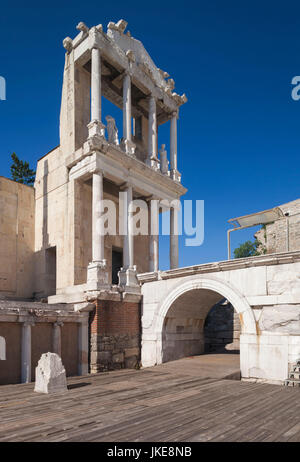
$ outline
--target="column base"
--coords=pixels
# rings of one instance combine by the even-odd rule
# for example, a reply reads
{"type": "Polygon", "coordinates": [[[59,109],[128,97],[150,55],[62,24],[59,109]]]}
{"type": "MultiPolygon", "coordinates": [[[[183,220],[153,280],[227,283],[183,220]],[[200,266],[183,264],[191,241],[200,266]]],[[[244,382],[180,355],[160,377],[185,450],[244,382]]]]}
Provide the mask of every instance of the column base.
{"type": "Polygon", "coordinates": [[[173,180],[178,182],[181,183],[181,174],[177,171],[179,170],[171,170],[171,177],[173,180]]]}
{"type": "Polygon", "coordinates": [[[93,136],[97,136],[105,138],[105,129],[106,129],[105,125],[101,122],[97,120],[92,120],[87,126],[88,128],[89,138],[92,138],[93,136]]]}
{"type": "Polygon", "coordinates": [[[87,283],[86,287],[88,291],[106,290],[110,288],[110,284],[108,282],[108,274],[106,264],[106,260],[102,260],[100,261],[92,262],[88,265],[87,272],[87,283]]]}
{"type": "Polygon", "coordinates": [[[118,274],[119,278],[119,284],[126,292],[130,292],[140,290],[140,286],[137,277],[136,265],[131,268],[121,268],[121,269],[118,274]]]}
{"type": "Polygon", "coordinates": [[[151,159],[147,159],[146,164],[150,167],[156,171],[160,171],[160,164],[159,159],[158,159],[154,157],[149,158],[151,159]]]}
{"type": "Polygon", "coordinates": [[[122,149],[129,155],[132,156],[136,155],[135,154],[136,145],[130,140],[126,139],[122,139],[121,144],[122,149]]]}

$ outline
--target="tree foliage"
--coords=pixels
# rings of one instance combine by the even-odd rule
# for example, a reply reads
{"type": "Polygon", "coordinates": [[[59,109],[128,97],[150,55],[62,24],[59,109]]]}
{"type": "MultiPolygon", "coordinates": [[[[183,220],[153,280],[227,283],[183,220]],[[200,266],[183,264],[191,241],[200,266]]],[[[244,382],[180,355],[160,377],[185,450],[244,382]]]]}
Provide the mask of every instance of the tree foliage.
{"type": "Polygon", "coordinates": [[[249,240],[241,244],[235,249],[234,250],[234,258],[242,258],[260,255],[262,253],[264,253],[264,251],[260,251],[259,248],[262,244],[256,239],[253,243],[249,240]]]}
{"type": "Polygon", "coordinates": [[[17,182],[31,186],[33,185],[35,178],[35,176],[36,172],[29,167],[29,163],[25,161],[20,160],[14,152],[11,156],[12,159],[11,172],[12,179],[17,182]]]}

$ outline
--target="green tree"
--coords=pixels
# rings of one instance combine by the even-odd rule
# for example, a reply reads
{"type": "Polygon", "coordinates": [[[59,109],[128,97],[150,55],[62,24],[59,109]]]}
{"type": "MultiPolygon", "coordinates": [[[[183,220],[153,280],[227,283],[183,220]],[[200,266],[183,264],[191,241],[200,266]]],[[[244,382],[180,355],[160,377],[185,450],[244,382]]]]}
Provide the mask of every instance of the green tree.
{"type": "Polygon", "coordinates": [[[25,161],[20,160],[14,152],[11,156],[12,159],[11,172],[12,179],[17,182],[31,186],[33,185],[35,178],[35,176],[36,172],[29,167],[29,163],[25,161]]]}
{"type": "Polygon", "coordinates": [[[260,247],[260,242],[256,239],[253,243],[249,240],[241,244],[235,249],[234,250],[234,258],[242,258],[247,257],[260,255],[261,253],[258,249],[259,245],[260,247]]]}

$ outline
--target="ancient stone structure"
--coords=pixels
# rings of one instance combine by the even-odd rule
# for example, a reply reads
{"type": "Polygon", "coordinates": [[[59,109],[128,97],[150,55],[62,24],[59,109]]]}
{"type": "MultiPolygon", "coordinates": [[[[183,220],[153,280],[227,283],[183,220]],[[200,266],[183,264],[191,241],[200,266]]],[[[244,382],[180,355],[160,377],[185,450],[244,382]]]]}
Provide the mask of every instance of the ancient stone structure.
{"type": "Polygon", "coordinates": [[[6,351],[5,367],[0,367],[0,383],[28,382],[34,379],[34,373],[38,360],[43,353],[52,352],[61,356],[67,375],[84,374],[118,368],[148,366],[205,351],[205,344],[238,347],[238,329],[233,329],[233,339],[217,327],[216,315],[210,343],[206,341],[203,329],[207,315],[213,306],[225,298],[238,314],[241,328],[240,339],[241,368],[243,379],[281,381],[286,380],[289,366],[300,355],[300,290],[299,286],[300,252],[291,252],[295,248],[299,250],[298,201],[286,204],[289,214],[273,224],[266,224],[267,247],[271,255],[178,269],[178,202],[185,192],[177,164],[177,124],[180,108],[187,98],[174,92],[175,81],[165,72],[158,68],[141,43],[126,32],[127,21],[109,22],[105,33],[102,24],[89,28],[81,21],[77,27],[79,34],[73,39],[66,37],[62,43],[66,50],[60,116],[60,144],[38,160],[34,189],[0,177],[0,298],[0,338],[4,338],[6,351]],[[161,209],[170,211],[170,271],[159,271],[159,251],[158,226],[161,209]],[[141,203],[148,203],[146,232],[133,232],[138,209],[143,210],[141,203]],[[121,128],[112,116],[104,113],[103,97],[120,109],[123,123],[121,128]],[[169,124],[170,138],[158,149],[158,128],[165,123],[169,124]],[[116,212],[113,220],[107,212],[110,207],[116,212]]]}
{"type": "Polygon", "coordinates": [[[274,253],[300,250],[300,198],[291,202],[278,206],[282,211],[284,216],[272,223],[268,223],[261,229],[255,233],[255,237],[260,241],[268,254],[274,253]]]}
{"type": "Polygon", "coordinates": [[[143,301],[142,312],[142,365],[145,367],[182,357],[204,353],[205,343],[203,328],[207,314],[215,304],[225,298],[232,305],[239,316],[241,326],[240,341],[240,354],[241,372],[243,380],[253,380],[285,383],[290,365],[296,361],[300,355],[300,252],[290,252],[200,265],[161,272],[144,274],[138,276],[142,286],[143,301]]]}
{"type": "Polygon", "coordinates": [[[50,393],[56,393],[68,391],[67,390],[66,372],[61,359],[58,354],[49,352],[42,355],[40,359],[36,368],[35,380],[35,386],[34,391],[36,392],[49,394],[50,393]]]}
{"type": "Polygon", "coordinates": [[[21,370],[21,381],[31,380],[36,363],[30,359],[33,349],[32,334],[42,323],[53,339],[52,347],[39,352],[53,351],[59,353],[63,337],[58,313],[62,306],[67,306],[62,321],[64,326],[74,318],[83,326],[75,336],[80,346],[90,339],[90,349],[85,348],[78,360],[78,373],[85,373],[89,354],[91,372],[122,367],[138,367],[140,363],[140,326],[141,292],[136,274],[159,269],[158,235],[135,235],[132,229],[133,212],[130,208],[132,200],[156,201],[157,206],[148,211],[148,227],[156,228],[160,211],[159,202],[170,203],[170,268],[178,267],[178,237],[176,233],[179,210],[171,204],[185,193],[177,166],[177,123],[180,108],[186,101],[185,95],[181,96],[174,91],[174,80],[156,66],[141,42],[125,32],[127,22],[121,19],[118,23],[109,22],[106,33],[101,25],[89,28],[82,21],[77,27],[79,33],[73,40],[68,37],[62,42],[66,50],[60,117],[60,144],[38,161],[34,189],[5,179],[0,180],[0,200],[3,223],[0,232],[0,252],[3,264],[0,271],[0,296],[21,301],[16,310],[7,304],[0,313],[0,328],[8,340],[9,364],[15,363],[8,380],[17,381],[21,370]],[[99,225],[105,206],[105,201],[112,201],[116,210],[116,232],[105,235],[99,225]],[[159,126],[166,123],[170,126],[169,155],[164,146],[159,155],[157,143],[159,126]],[[103,111],[102,103],[104,97],[122,111],[123,127],[118,127],[114,118],[103,111]],[[10,338],[14,328],[22,345],[20,360],[16,350],[13,354],[10,338]],[[29,304],[31,299],[49,301],[38,317],[29,313],[38,311],[36,304],[26,305],[24,298],[29,304]]]}
{"type": "Polygon", "coordinates": [[[5,341],[6,354],[5,361],[0,368],[0,384],[26,382],[35,381],[35,369],[42,354],[50,351],[58,354],[62,359],[65,366],[67,375],[82,375],[88,373],[88,334],[89,312],[74,311],[74,305],[54,305],[29,301],[0,300],[0,344],[2,337],[5,341]]]}

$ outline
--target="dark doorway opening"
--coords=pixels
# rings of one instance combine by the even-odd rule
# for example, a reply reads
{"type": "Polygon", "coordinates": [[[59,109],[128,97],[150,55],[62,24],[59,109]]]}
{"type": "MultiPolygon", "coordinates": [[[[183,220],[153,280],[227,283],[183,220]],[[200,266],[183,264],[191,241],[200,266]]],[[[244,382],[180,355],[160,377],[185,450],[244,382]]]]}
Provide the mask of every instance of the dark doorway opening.
{"type": "Polygon", "coordinates": [[[112,284],[114,285],[118,285],[119,282],[118,273],[123,265],[123,251],[120,249],[114,249],[113,247],[112,252],[112,284]]]}
{"type": "Polygon", "coordinates": [[[46,259],[46,267],[47,287],[47,292],[48,296],[57,294],[56,293],[56,247],[49,247],[51,248],[47,248],[45,253],[46,259]]]}

